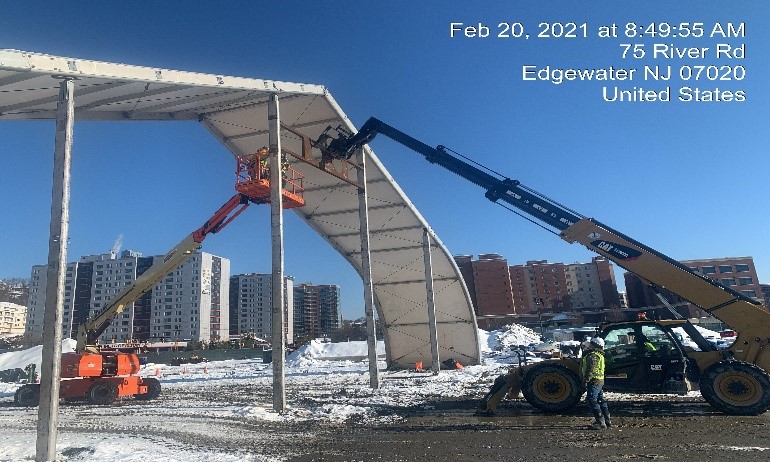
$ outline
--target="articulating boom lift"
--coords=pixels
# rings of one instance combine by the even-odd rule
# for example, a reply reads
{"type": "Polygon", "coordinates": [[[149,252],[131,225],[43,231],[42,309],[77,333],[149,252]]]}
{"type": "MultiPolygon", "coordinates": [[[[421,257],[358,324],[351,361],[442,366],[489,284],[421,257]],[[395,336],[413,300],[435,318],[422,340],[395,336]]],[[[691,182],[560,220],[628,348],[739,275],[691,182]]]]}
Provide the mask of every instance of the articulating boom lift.
{"type": "MultiPolygon", "coordinates": [[[[100,313],[78,326],[76,352],[62,354],[60,398],[67,400],[85,399],[92,404],[110,404],[119,397],[132,396],[141,400],[151,400],[161,393],[161,383],[156,378],[143,378],[136,375],[140,368],[137,354],[119,352],[98,345],[98,338],[109,326],[113,319],[183,262],[199,248],[208,235],[217,233],[226,227],[252,203],[259,204],[269,203],[270,188],[269,177],[264,165],[268,152],[266,148],[257,153],[237,157],[236,188],[239,192],[232,197],[201,226],[183,239],[162,258],[157,260],[134,281],[113,297],[100,313]],[[256,169],[257,165],[262,165],[261,172],[256,169]]],[[[286,165],[283,175],[285,183],[282,190],[284,208],[292,208],[304,205],[301,174],[286,165]]],[[[15,395],[15,403],[24,406],[37,406],[39,399],[39,384],[28,384],[19,388],[15,395]]]]}
{"type": "MultiPolygon", "coordinates": [[[[599,334],[606,340],[607,371],[605,390],[645,393],[684,392],[697,383],[705,400],[725,413],[751,415],[765,412],[770,406],[770,313],[755,300],[699,274],[677,261],[591,218],[586,218],[512,179],[492,175],[448,153],[444,146],[431,147],[375,118],[370,118],[355,135],[342,127],[328,127],[315,144],[325,155],[348,159],[378,134],[384,135],[424,156],[429,161],[451,171],[486,190],[485,197],[494,202],[503,202],[525,213],[570,243],[578,242],[656,286],[664,288],[697,305],[738,333],[737,339],[728,350],[718,350],[706,341],[691,324],[683,320],[654,321],[646,320],[603,325],[599,334]],[[635,348],[629,341],[643,336],[653,337],[658,344],[655,353],[635,348]],[[700,351],[683,346],[674,328],[681,328],[698,344],[700,351]]],[[[578,362],[574,357],[513,368],[509,374],[498,379],[482,404],[483,410],[492,411],[506,393],[516,396],[520,390],[530,403],[544,411],[562,411],[570,408],[578,402],[583,391],[578,376],[578,362]]]]}

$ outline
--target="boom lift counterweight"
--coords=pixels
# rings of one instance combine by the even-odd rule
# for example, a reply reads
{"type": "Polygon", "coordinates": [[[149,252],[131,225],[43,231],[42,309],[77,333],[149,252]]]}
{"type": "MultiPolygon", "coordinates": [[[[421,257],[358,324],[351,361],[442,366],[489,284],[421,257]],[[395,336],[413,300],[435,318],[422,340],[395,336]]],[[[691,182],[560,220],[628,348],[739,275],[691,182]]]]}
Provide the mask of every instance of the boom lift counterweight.
{"type": "MultiPolygon", "coordinates": [[[[375,118],[370,118],[355,135],[343,127],[329,128],[314,142],[324,155],[347,159],[380,133],[424,156],[429,162],[439,165],[486,190],[485,197],[494,202],[502,202],[512,206],[570,243],[577,242],[655,285],[666,289],[697,305],[739,333],[730,349],[719,351],[706,342],[693,326],[684,320],[627,322],[604,325],[600,334],[607,343],[607,379],[605,388],[609,390],[657,393],[688,390],[693,382],[698,384],[705,399],[720,411],[733,414],[760,414],[770,407],[770,313],[760,307],[760,303],[731,288],[703,276],[677,261],[593,219],[581,215],[512,179],[493,175],[452,155],[442,146],[432,147],[375,118]],[[635,335],[656,336],[661,346],[655,356],[629,347],[623,342],[635,335]],[[699,345],[700,351],[683,346],[674,328],[681,328],[699,345]]],[[[575,405],[583,392],[578,377],[578,363],[573,357],[513,368],[509,374],[498,379],[483,403],[484,410],[492,411],[506,392],[517,395],[520,390],[529,402],[544,411],[563,411],[575,405]]]]}

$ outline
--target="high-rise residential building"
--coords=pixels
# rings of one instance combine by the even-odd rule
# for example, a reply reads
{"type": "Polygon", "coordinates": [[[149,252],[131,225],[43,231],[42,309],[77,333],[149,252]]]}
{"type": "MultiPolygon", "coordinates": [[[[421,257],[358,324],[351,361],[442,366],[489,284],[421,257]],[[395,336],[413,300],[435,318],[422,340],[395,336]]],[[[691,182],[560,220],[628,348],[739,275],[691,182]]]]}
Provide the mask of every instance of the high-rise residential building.
{"type": "MultiPolygon", "coordinates": [[[[763,291],[756,272],[753,257],[730,257],[711,259],[685,260],[681,261],[682,264],[699,273],[758,301],[763,302],[763,291]]],[[[630,308],[639,309],[661,307],[662,303],[653,289],[648,283],[635,274],[626,272],[624,276],[630,308]]],[[[701,309],[678,296],[664,289],[655,289],[682,315],[686,317],[701,317],[707,315],[701,309]]]]}
{"type": "Polygon", "coordinates": [[[302,283],[294,286],[294,333],[296,338],[313,338],[327,336],[340,327],[340,287],[336,285],[313,285],[309,283],[302,283]]]}
{"type": "MultiPolygon", "coordinates": [[[[191,340],[198,341],[227,340],[229,336],[229,260],[203,252],[195,252],[132,304],[127,305],[123,312],[115,316],[109,326],[98,339],[103,344],[137,341],[158,341],[191,340]]],[[[63,335],[74,338],[79,324],[99,313],[115,295],[146,271],[156,260],[164,256],[145,257],[134,251],[122,251],[118,257],[113,253],[81,257],[80,261],[69,263],[66,268],[64,294],[63,335]]],[[[27,316],[26,334],[34,339],[42,338],[43,316],[45,307],[46,265],[33,266],[30,282],[30,300],[27,316]]]]}
{"type": "Polygon", "coordinates": [[[484,328],[493,328],[499,325],[535,315],[541,319],[544,313],[549,317],[561,313],[571,313],[576,321],[592,321],[604,319],[608,310],[620,310],[620,299],[611,262],[603,257],[594,257],[591,262],[570,264],[552,263],[543,260],[526,262],[526,264],[509,266],[504,258],[496,254],[484,254],[474,261],[469,255],[455,257],[471,295],[480,326],[484,328]]]}
{"type": "MultiPolygon", "coordinates": [[[[230,282],[230,335],[240,335],[252,333],[260,338],[271,341],[272,337],[272,274],[252,274],[231,275],[230,282]]],[[[284,315],[286,321],[284,331],[286,341],[289,345],[294,342],[294,286],[292,277],[285,277],[284,292],[284,315]]]]}
{"type": "Polygon", "coordinates": [[[524,265],[511,266],[510,270],[513,289],[518,310],[522,313],[536,313],[540,312],[559,313],[569,312],[579,315],[595,314],[620,309],[620,300],[612,264],[605,257],[594,257],[591,262],[567,264],[543,261],[529,261],[524,265]]]}
{"type": "Polygon", "coordinates": [[[26,317],[27,307],[19,304],[8,302],[0,302],[0,334],[16,335],[20,335],[24,334],[26,322],[26,317]]]}

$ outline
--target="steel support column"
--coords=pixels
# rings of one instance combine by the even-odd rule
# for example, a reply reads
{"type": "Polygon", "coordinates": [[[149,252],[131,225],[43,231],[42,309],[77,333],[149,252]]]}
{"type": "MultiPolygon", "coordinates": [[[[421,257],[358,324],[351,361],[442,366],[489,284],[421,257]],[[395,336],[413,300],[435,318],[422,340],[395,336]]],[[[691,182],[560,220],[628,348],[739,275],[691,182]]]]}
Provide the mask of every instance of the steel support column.
{"type": "Polygon", "coordinates": [[[440,370],[440,362],[437,335],[437,329],[435,305],[435,297],[433,275],[432,269],[431,246],[431,241],[428,229],[426,227],[423,231],[423,246],[424,260],[428,315],[428,324],[430,337],[430,341],[432,361],[431,369],[434,374],[438,374],[440,370]]]}
{"type": "Polygon", "coordinates": [[[284,303],[284,268],[282,191],[281,150],[279,103],[277,94],[271,94],[268,105],[269,145],[270,159],[269,158],[271,191],[271,229],[272,251],[272,354],[273,376],[273,411],[284,412],[286,408],[285,377],[285,361],[286,339],[284,331],[285,322],[284,303]]]}
{"type": "Polygon", "coordinates": [[[377,361],[377,349],[376,326],[374,316],[374,300],[371,263],[369,225],[366,174],[365,170],[366,164],[366,156],[365,149],[360,149],[357,158],[359,167],[357,171],[357,179],[360,186],[358,190],[361,254],[364,288],[364,296],[368,352],[370,383],[371,388],[377,389],[380,385],[379,372],[377,361]]]}
{"type": "Polygon", "coordinates": [[[59,98],[57,107],[50,229],[43,335],[40,393],[37,428],[36,453],[36,461],[50,461],[56,459],[56,446],[61,367],[63,301],[66,267],[69,218],[71,153],[74,119],[74,81],[67,78],[60,83],[59,98]]]}

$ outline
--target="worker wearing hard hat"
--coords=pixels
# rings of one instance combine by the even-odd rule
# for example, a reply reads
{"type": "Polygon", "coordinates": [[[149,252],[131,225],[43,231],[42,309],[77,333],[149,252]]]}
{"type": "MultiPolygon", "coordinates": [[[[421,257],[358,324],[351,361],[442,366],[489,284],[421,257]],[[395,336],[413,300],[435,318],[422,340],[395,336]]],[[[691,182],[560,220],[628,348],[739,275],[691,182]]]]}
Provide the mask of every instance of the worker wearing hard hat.
{"type": "Polygon", "coordinates": [[[604,398],[603,389],[605,375],[604,340],[600,337],[594,337],[588,343],[588,350],[581,359],[580,364],[580,372],[581,378],[586,387],[588,403],[592,410],[595,420],[589,427],[589,429],[604,429],[611,426],[610,416],[607,404],[604,398]]]}

